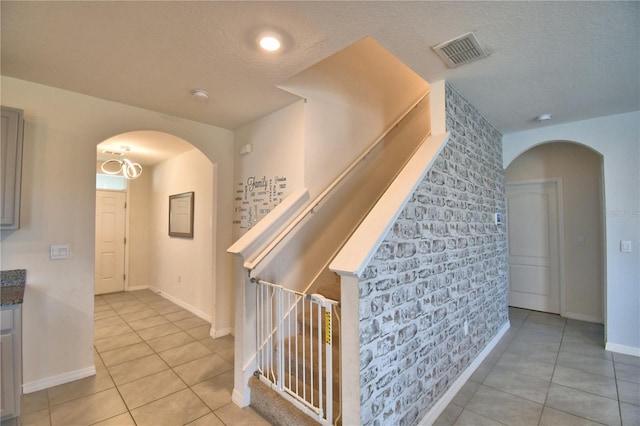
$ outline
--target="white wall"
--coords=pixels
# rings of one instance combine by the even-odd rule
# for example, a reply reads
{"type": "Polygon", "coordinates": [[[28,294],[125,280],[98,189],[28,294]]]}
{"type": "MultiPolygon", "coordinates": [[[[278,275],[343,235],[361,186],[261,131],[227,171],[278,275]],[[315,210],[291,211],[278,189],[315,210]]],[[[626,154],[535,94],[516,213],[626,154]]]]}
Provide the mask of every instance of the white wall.
{"type": "MultiPolygon", "coordinates": [[[[284,198],[296,190],[304,188],[304,120],[305,104],[302,100],[235,130],[235,165],[234,206],[237,210],[241,206],[252,208],[254,204],[251,196],[247,204],[241,204],[244,200],[243,189],[250,177],[273,179],[277,176],[286,178],[286,187],[283,192],[284,198]],[[240,154],[240,148],[248,144],[252,146],[253,151],[246,154],[240,154]]],[[[241,213],[246,213],[238,211],[234,217],[234,238],[238,238],[247,231],[239,222],[241,213]]],[[[247,223],[243,220],[242,225],[247,223]]],[[[260,215],[260,219],[265,215],[260,215]]]]}
{"type": "MultiPolygon", "coordinates": [[[[25,117],[21,230],[2,232],[1,269],[25,268],[27,272],[27,285],[23,309],[23,360],[25,391],[30,392],[91,374],[93,369],[93,290],[95,231],[95,173],[96,145],[112,136],[134,130],[155,130],[172,134],[189,142],[202,151],[217,167],[217,198],[220,209],[217,213],[216,272],[218,296],[225,294],[232,282],[232,258],[224,251],[231,243],[233,168],[233,132],[224,129],[46,86],[2,76],[1,83],[2,104],[24,110],[25,117]],[[70,259],[49,261],[50,244],[70,244],[70,259]]],[[[216,311],[216,328],[229,328],[232,324],[232,306],[228,303],[219,305],[216,311]]]]}
{"type": "Polygon", "coordinates": [[[602,157],[594,151],[581,145],[563,142],[554,142],[535,147],[516,158],[505,171],[505,183],[558,177],[562,178],[563,225],[564,233],[565,308],[564,313],[565,317],[602,323],[604,301],[602,259],[602,210],[601,175],[602,157]],[[581,236],[584,242],[578,241],[581,236]]]}
{"type": "Polygon", "coordinates": [[[306,99],[305,114],[305,134],[304,171],[305,185],[313,198],[323,190],[343,171],[396,120],[404,114],[409,106],[418,101],[419,96],[429,91],[429,84],[371,37],[366,37],[287,80],[280,87],[306,99]]]}
{"type": "Polygon", "coordinates": [[[151,207],[150,202],[153,167],[145,167],[141,176],[128,182],[127,209],[128,214],[127,229],[127,247],[128,252],[127,275],[127,288],[132,290],[149,287],[152,282],[150,278],[151,267],[156,264],[149,257],[150,243],[150,229],[151,207]]]}
{"type": "Polygon", "coordinates": [[[640,355],[640,170],[640,111],[546,127],[536,130],[508,134],[503,136],[503,160],[505,168],[519,155],[532,147],[548,141],[560,140],[571,141],[586,145],[603,155],[604,167],[605,219],[606,245],[606,301],[605,324],[607,336],[607,349],[640,355]],[[620,240],[630,240],[633,245],[633,253],[620,253],[620,240]]]}
{"type": "MultiPolygon", "coordinates": [[[[151,287],[187,305],[190,310],[206,320],[211,321],[213,312],[215,275],[214,250],[215,224],[214,191],[214,168],[210,160],[199,151],[194,149],[156,165],[153,169],[150,200],[150,239],[149,256],[151,260],[150,277],[151,287]],[[169,195],[194,191],[194,238],[169,237],[168,232],[168,201],[169,195]]],[[[231,299],[219,301],[224,304],[231,304],[231,299]]]]}

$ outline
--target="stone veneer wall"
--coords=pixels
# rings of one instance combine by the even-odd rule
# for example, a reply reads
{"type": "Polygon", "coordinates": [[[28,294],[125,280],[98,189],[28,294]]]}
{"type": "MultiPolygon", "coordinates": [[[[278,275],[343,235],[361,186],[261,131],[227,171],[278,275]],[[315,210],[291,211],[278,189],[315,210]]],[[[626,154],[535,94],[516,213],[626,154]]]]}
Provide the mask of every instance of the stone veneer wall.
{"type": "Polygon", "coordinates": [[[360,299],[361,419],[362,425],[416,425],[461,373],[467,368],[508,320],[507,287],[506,230],[494,224],[494,212],[505,212],[501,136],[460,94],[446,84],[446,118],[450,139],[388,233],[359,282],[360,299]],[[468,322],[468,335],[464,333],[464,322],[468,322]]]}

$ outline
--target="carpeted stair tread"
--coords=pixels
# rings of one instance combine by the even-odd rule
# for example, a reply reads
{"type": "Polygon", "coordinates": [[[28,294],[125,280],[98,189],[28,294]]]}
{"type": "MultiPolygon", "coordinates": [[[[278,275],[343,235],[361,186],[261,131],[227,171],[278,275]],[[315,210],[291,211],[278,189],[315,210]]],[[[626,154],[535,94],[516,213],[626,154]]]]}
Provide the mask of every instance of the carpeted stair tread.
{"type": "MultiPolygon", "coordinates": [[[[298,385],[300,392],[303,387],[306,387],[306,401],[311,402],[316,406],[320,405],[319,404],[319,400],[316,392],[312,398],[311,392],[311,388],[309,384],[304,385],[301,381],[298,385]]],[[[339,402],[335,399],[339,394],[334,392],[333,409],[333,419],[335,420],[338,416],[340,412],[339,402]]],[[[302,398],[302,391],[300,395],[302,398]]],[[[324,393],[322,394],[326,397],[324,393]]]]}
{"type": "Polygon", "coordinates": [[[251,389],[250,405],[274,426],[317,426],[319,423],[301,411],[279,395],[267,385],[254,376],[249,379],[249,386],[251,389]]]}

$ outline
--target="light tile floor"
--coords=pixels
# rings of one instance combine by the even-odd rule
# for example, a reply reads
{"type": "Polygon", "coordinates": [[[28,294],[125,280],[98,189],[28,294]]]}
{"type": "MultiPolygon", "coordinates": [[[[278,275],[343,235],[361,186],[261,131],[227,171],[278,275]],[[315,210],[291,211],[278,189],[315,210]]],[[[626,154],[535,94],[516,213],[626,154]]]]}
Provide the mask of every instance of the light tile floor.
{"type": "Polygon", "coordinates": [[[203,425],[269,425],[266,421],[251,408],[240,409],[232,403],[234,342],[232,335],[216,339],[209,337],[210,324],[150,290],[95,296],[94,362],[98,373],[94,376],[22,396],[22,425],[78,426],[95,425],[113,426],[146,425],[154,426],[203,425]]]}
{"type": "MultiPolygon", "coordinates": [[[[23,396],[23,425],[109,425],[113,426],[144,425],[268,425],[252,408],[240,409],[231,402],[233,358],[233,340],[231,336],[215,339],[209,337],[209,324],[151,291],[139,291],[99,296],[95,299],[95,376],[23,396]]],[[[522,425],[640,425],[640,358],[604,351],[603,326],[565,319],[555,315],[510,308],[511,328],[437,420],[436,425],[522,425]]]]}
{"type": "Polygon", "coordinates": [[[565,319],[555,315],[514,308],[510,308],[511,328],[463,387],[437,420],[435,425],[551,425],[558,426],[581,425],[640,425],[640,358],[605,351],[603,329],[601,325],[565,319]]]}

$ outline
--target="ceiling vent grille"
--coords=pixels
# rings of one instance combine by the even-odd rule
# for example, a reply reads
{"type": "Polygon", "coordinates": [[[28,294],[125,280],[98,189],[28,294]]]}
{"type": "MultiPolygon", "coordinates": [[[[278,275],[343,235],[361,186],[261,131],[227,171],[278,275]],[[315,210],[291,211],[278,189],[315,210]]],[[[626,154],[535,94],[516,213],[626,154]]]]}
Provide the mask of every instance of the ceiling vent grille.
{"type": "Polygon", "coordinates": [[[481,44],[473,32],[471,32],[433,47],[434,51],[438,54],[448,67],[454,68],[467,63],[489,56],[488,52],[481,44]]]}

